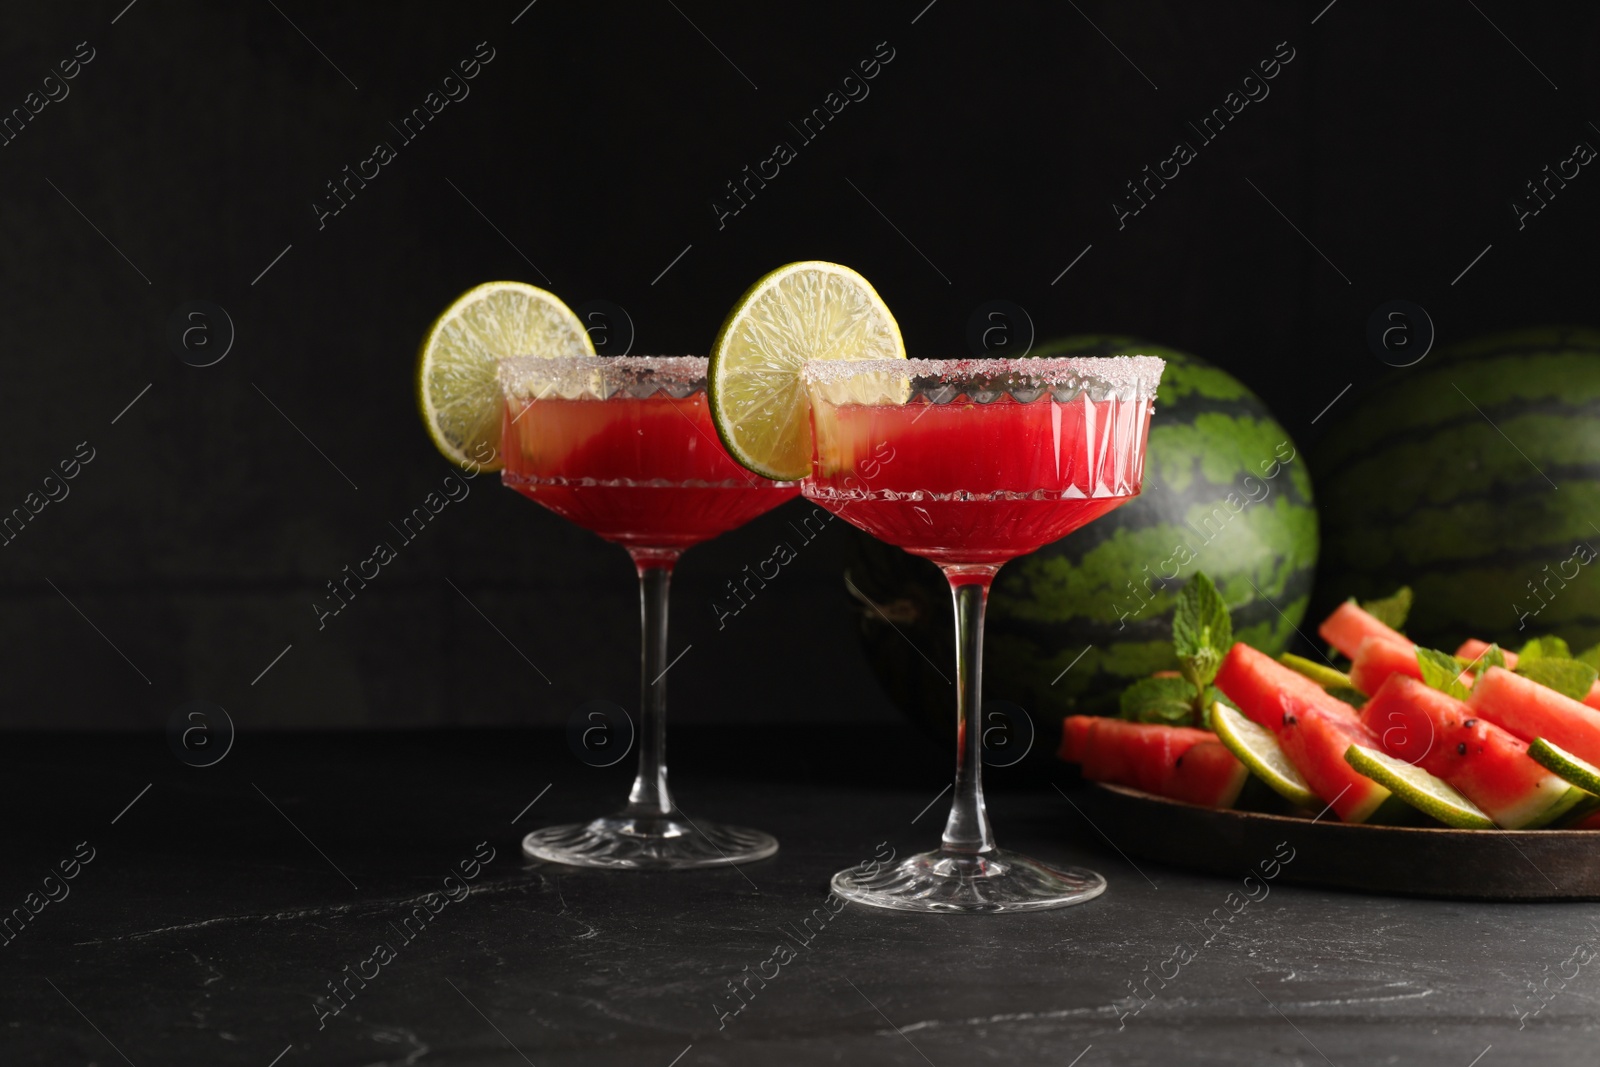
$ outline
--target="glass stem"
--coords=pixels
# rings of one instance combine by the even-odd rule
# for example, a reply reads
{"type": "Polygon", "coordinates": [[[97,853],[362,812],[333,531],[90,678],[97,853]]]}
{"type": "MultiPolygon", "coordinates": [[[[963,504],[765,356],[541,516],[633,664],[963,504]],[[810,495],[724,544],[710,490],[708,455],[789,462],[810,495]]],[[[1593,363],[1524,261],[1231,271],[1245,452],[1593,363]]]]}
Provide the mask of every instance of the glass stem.
{"type": "Polygon", "coordinates": [[[990,584],[998,567],[949,566],[943,569],[951,585],[955,612],[957,675],[957,753],[953,803],[942,838],[943,852],[964,855],[984,855],[996,849],[982,791],[982,710],[981,705],[984,613],[990,584]]]}
{"type": "Polygon", "coordinates": [[[640,720],[638,730],[639,757],[637,774],[623,815],[627,817],[657,817],[669,815],[676,809],[668,788],[665,752],[666,673],[670,665],[668,658],[668,617],[670,578],[679,554],[676,550],[630,549],[640,581],[642,635],[640,720]]]}

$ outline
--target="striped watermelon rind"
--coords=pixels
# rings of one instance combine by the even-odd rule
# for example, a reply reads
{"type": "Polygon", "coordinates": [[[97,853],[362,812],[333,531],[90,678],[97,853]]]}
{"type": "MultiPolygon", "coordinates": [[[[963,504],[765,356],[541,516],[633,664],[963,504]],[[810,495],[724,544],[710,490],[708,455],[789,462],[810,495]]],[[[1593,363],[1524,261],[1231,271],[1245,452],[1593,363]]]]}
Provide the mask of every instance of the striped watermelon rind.
{"type": "Polygon", "coordinates": [[[987,663],[1025,707],[1050,715],[1076,710],[1109,711],[1121,689],[1135,679],[1178,666],[1171,644],[1171,617],[1181,586],[1200,568],[1212,577],[1230,607],[1237,639],[1274,654],[1288,647],[1309,604],[1319,536],[1309,470],[1290,436],[1253,392],[1235,377],[1187,353],[1128,336],[1066,338],[1034,349],[1034,356],[1148,354],[1167,359],[1151,425],[1143,496],[1052,546],[1006,565],[991,595],[987,663]],[[1163,586],[1158,580],[1190,555],[1194,558],[1163,586]],[[1225,501],[1232,491],[1243,510],[1232,515],[1225,501]],[[1263,462],[1278,473],[1265,480],[1263,462]],[[1147,604],[1127,585],[1135,581],[1147,604]],[[1207,543],[1207,531],[1221,531],[1207,543]]]}
{"type": "Polygon", "coordinates": [[[1417,597],[1406,629],[1423,644],[1451,643],[1462,632],[1512,643],[1535,632],[1557,632],[1579,647],[1600,640],[1600,577],[1583,572],[1575,579],[1553,582],[1537,600],[1527,583],[1544,583],[1581,544],[1600,545],[1600,331],[1575,327],[1546,327],[1501,334],[1457,347],[1386,379],[1343,413],[1311,456],[1324,515],[1326,544],[1319,587],[1319,608],[1348,596],[1378,596],[1401,584],[1411,584],[1417,597]],[[1539,608],[1519,630],[1520,611],[1539,608]]]}

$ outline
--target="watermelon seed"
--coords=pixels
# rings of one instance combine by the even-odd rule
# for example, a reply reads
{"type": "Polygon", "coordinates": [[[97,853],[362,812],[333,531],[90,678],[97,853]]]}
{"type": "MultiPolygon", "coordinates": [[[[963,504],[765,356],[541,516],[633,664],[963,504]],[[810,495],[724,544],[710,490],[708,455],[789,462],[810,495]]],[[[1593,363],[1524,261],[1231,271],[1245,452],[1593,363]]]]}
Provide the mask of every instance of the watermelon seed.
{"type": "Polygon", "coordinates": [[[1469,728],[1475,726],[1478,720],[1474,719],[1467,719],[1463,724],[1464,726],[1469,728]]]}
{"type": "Polygon", "coordinates": [[[1287,726],[1292,726],[1297,725],[1297,719],[1294,715],[1286,714],[1283,719],[1284,725],[1287,726]]]}
{"type": "Polygon", "coordinates": [[[1466,755],[1467,751],[1467,746],[1465,742],[1458,743],[1458,755],[1466,755]]]}

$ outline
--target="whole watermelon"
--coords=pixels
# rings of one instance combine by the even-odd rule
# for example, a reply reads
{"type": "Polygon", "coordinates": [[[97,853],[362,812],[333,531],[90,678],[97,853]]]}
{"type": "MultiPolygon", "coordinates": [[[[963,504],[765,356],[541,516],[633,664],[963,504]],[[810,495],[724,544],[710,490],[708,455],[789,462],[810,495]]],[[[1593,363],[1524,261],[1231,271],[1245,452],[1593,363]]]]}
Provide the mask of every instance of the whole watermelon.
{"type": "Polygon", "coordinates": [[[1328,608],[1347,596],[1374,597],[1407,583],[1417,594],[1405,630],[1422,644],[1452,649],[1469,636],[1516,646],[1535,634],[1557,633],[1578,649],[1600,641],[1600,568],[1593,564],[1600,540],[1600,330],[1572,327],[1542,327],[1493,336],[1440,353],[1389,377],[1343,411],[1311,457],[1324,510],[1327,550],[1318,584],[1318,604],[1328,608]]]}
{"type": "MultiPolygon", "coordinates": [[[[1308,607],[1318,548],[1318,525],[1305,458],[1259,398],[1235,378],[1193,355],[1125,336],[1076,336],[1035,347],[1033,356],[1148,354],[1167,360],[1149,438],[1143,491],[1139,497],[1066,538],[1004,565],[993,588],[988,611],[984,686],[987,699],[1011,701],[1026,709],[1041,735],[1035,746],[1051,747],[1062,717],[1075,712],[1112,712],[1125,685],[1156,670],[1176,668],[1171,645],[1171,618],[1177,592],[1198,569],[1213,578],[1230,606],[1237,638],[1274,654],[1287,648],[1308,607]]],[[[953,616],[948,586],[934,565],[853,530],[847,577],[852,594],[861,602],[860,630],[868,657],[893,700],[909,715],[939,733],[953,732],[953,616]]]]}

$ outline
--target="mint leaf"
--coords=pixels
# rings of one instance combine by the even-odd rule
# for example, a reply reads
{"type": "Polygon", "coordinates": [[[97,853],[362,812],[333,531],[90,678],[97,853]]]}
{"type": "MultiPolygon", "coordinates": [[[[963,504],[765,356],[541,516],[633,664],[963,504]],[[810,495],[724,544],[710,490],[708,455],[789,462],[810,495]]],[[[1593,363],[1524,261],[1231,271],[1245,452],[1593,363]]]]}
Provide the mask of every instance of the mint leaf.
{"type": "Polygon", "coordinates": [[[1578,661],[1600,669],[1600,643],[1580,653],[1575,654],[1573,658],[1578,661]]]}
{"type": "Polygon", "coordinates": [[[1183,678],[1153,677],[1136,681],[1123,692],[1120,699],[1120,717],[1128,721],[1186,726],[1192,725],[1194,720],[1196,688],[1183,678]]]}
{"type": "Polygon", "coordinates": [[[1409,586],[1403,586],[1389,597],[1361,602],[1360,607],[1386,625],[1396,630],[1402,629],[1413,603],[1413,592],[1409,586]]]}
{"type": "Polygon", "coordinates": [[[1221,661],[1233,644],[1232,622],[1226,605],[1211,579],[1202,572],[1197,572],[1178,595],[1173,622],[1174,648],[1180,663],[1180,670],[1196,690],[1203,690],[1214,678],[1221,661]]]}
{"type": "Polygon", "coordinates": [[[1463,668],[1472,670],[1475,674],[1482,674],[1492,667],[1506,667],[1506,662],[1505,654],[1498,644],[1490,644],[1476,659],[1465,662],[1463,668]]]}
{"type": "Polygon", "coordinates": [[[1437,650],[1419,647],[1415,650],[1424,683],[1459,700],[1465,700],[1468,695],[1467,689],[1458,678],[1462,669],[1454,656],[1437,650]]]}
{"type": "Polygon", "coordinates": [[[1222,656],[1214,649],[1207,645],[1201,647],[1197,653],[1180,659],[1180,672],[1183,678],[1192,688],[1191,696],[1205,689],[1214,679],[1220,667],[1222,656]]]}
{"type": "Polygon", "coordinates": [[[1518,653],[1519,661],[1526,660],[1531,661],[1548,657],[1564,659],[1571,659],[1572,655],[1567,644],[1562,638],[1552,635],[1534,638],[1527,642],[1518,653]]]}
{"type": "Polygon", "coordinates": [[[1565,695],[1572,699],[1581,701],[1589,692],[1600,673],[1594,667],[1571,658],[1544,655],[1531,661],[1519,661],[1516,673],[1565,695]]]}

